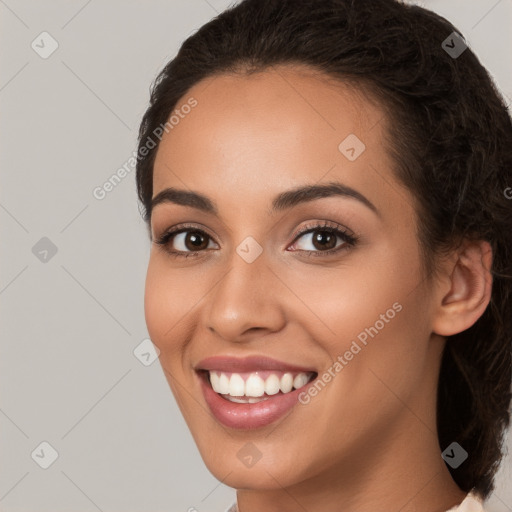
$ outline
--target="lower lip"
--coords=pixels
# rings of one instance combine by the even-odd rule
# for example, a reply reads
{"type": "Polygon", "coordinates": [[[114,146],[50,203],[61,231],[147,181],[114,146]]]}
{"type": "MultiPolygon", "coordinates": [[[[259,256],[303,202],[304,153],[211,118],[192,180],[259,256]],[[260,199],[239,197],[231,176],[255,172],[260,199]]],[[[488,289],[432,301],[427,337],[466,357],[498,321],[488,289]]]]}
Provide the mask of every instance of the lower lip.
{"type": "Polygon", "coordinates": [[[217,393],[212,388],[208,381],[207,374],[198,375],[205,400],[213,414],[219,422],[228,427],[238,429],[253,429],[263,427],[272,423],[283,416],[298,403],[298,397],[300,393],[305,391],[312,381],[300,388],[284,394],[280,393],[260,402],[243,404],[231,402],[223,398],[217,393]]]}

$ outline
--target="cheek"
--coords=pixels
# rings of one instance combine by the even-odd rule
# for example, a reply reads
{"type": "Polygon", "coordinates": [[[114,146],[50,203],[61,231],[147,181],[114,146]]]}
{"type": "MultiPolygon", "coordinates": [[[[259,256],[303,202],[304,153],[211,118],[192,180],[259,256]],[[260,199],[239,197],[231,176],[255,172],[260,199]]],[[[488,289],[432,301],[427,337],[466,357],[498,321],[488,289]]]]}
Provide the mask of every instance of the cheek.
{"type": "Polygon", "coordinates": [[[360,296],[361,302],[354,296],[354,302],[346,302],[346,308],[339,317],[336,331],[342,333],[337,343],[331,343],[328,350],[332,360],[340,362],[340,355],[342,364],[337,366],[341,378],[337,378],[333,388],[333,393],[338,396],[348,397],[349,407],[357,418],[358,410],[362,418],[369,407],[384,417],[392,412],[401,403],[396,396],[405,401],[422,387],[421,377],[425,370],[429,342],[428,315],[422,305],[421,294],[410,293],[409,289],[387,289],[370,297],[360,296]]]}
{"type": "Polygon", "coordinates": [[[145,318],[148,331],[153,342],[162,350],[162,342],[166,329],[166,324],[168,329],[165,312],[167,302],[169,298],[169,293],[167,287],[161,285],[163,280],[155,263],[153,257],[151,257],[148,267],[146,276],[144,302],[145,318]]]}
{"type": "Polygon", "coordinates": [[[289,307],[296,308],[297,317],[301,313],[301,320],[312,335],[312,339],[321,340],[332,356],[346,350],[345,344],[359,335],[376,324],[379,332],[389,331],[389,325],[400,323],[403,312],[396,311],[414,296],[414,290],[420,281],[418,263],[412,258],[401,259],[397,254],[389,254],[385,257],[381,255],[371,254],[372,262],[367,262],[370,256],[352,259],[338,268],[313,268],[306,272],[291,268],[283,270],[281,274],[284,282],[289,283],[297,300],[290,296],[289,307]]]}
{"type": "Polygon", "coordinates": [[[146,276],[144,302],[145,318],[148,331],[152,340],[159,348],[161,352],[168,352],[177,349],[173,341],[181,339],[179,332],[183,327],[183,320],[196,302],[192,296],[194,287],[185,286],[183,272],[177,271],[171,272],[160,255],[151,255],[146,276]]]}
{"type": "Polygon", "coordinates": [[[338,361],[338,365],[325,368],[336,375],[344,373],[345,377],[336,380],[333,390],[342,385],[344,394],[349,391],[359,396],[390,393],[375,375],[380,377],[391,386],[405,387],[414,384],[424,362],[429,336],[428,325],[429,313],[426,292],[421,286],[421,277],[418,255],[412,250],[407,252],[404,247],[402,254],[390,251],[377,262],[367,265],[362,262],[329,272],[324,269],[294,282],[297,296],[306,298],[307,311],[303,318],[303,326],[308,330],[310,337],[318,342],[333,364],[338,361]]]}

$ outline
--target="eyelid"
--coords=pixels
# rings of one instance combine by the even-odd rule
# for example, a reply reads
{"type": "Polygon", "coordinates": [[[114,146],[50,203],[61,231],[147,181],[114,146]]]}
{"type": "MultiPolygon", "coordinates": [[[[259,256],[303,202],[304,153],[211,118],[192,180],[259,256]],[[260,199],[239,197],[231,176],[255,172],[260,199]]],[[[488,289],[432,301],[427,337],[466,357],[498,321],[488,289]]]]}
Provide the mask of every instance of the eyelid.
{"type": "Polygon", "coordinates": [[[297,237],[312,232],[316,230],[329,229],[340,231],[344,234],[350,237],[356,238],[356,234],[351,230],[345,226],[336,222],[332,221],[314,221],[309,223],[301,228],[298,229],[293,236],[293,241],[295,241],[297,237]]]}
{"type": "Polygon", "coordinates": [[[212,235],[207,227],[199,223],[188,223],[180,223],[170,228],[164,229],[161,234],[153,237],[153,242],[156,243],[170,233],[174,236],[184,231],[196,231],[203,232],[207,235],[213,240],[216,238],[212,235]]]}

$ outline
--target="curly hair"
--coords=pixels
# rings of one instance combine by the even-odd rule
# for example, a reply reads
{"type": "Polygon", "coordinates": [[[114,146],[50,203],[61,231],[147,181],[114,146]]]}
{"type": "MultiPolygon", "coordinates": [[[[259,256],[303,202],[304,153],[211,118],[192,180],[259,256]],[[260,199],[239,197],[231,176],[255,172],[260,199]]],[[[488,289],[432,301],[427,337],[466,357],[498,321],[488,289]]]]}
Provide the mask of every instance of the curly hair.
{"type": "Polygon", "coordinates": [[[279,64],[305,65],[329,79],[356,86],[378,101],[387,115],[386,145],[395,163],[394,176],[411,191],[416,202],[418,237],[424,268],[429,275],[436,272],[437,256],[456,247],[464,238],[489,241],[493,251],[491,300],[483,315],[467,330],[447,338],[441,364],[437,394],[437,425],[439,444],[443,450],[455,440],[469,453],[468,459],[456,469],[448,467],[453,479],[463,491],[473,490],[486,499],[494,488],[494,478],[502,458],[503,437],[510,421],[512,366],[512,298],[511,294],[512,240],[512,201],[507,192],[512,185],[512,124],[506,105],[489,74],[465,42],[463,36],[450,22],[431,11],[395,0],[244,0],[218,15],[185,40],[176,57],[167,64],[152,84],[149,106],[140,125],[136,178],[142,216],[150,223],[153,169],[158,142],[148,151],[147,144],[157,128],[166,122],[180,99],[202,79],[220,74],[251,74],[279,64]],[[449,53],[444,46],[455,47],[454,38],[463,50],[459,55],[449,53]]]}

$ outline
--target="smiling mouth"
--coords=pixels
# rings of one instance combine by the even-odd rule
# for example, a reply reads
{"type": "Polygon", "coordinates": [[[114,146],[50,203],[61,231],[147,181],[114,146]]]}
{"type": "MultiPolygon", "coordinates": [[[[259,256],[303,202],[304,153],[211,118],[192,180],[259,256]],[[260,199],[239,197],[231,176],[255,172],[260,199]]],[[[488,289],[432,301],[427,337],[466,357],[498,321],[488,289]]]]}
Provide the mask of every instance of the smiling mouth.
{"type": "Polygon", "coordinates": [[[199,374],[218,395],[227,401],[242,404],[258,403],[270,399],[275,396],[288,394],[305,386],[317,377],[317,372],[301,372],[266,370],[260,370],[239,373],[216,370],[198,370],[199,374]]]}

